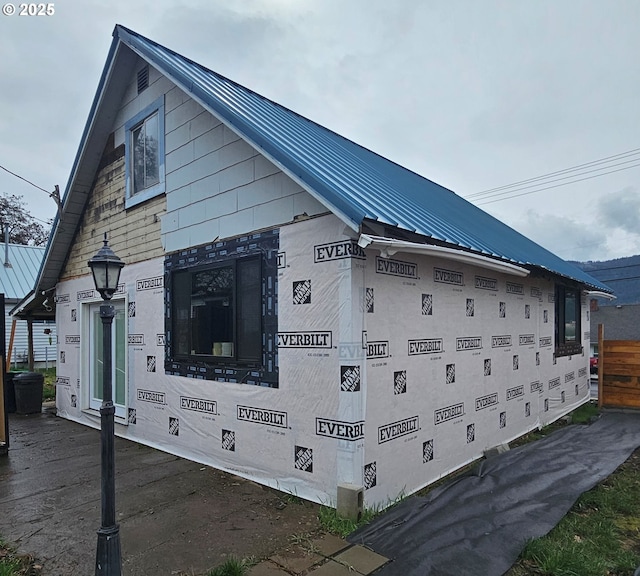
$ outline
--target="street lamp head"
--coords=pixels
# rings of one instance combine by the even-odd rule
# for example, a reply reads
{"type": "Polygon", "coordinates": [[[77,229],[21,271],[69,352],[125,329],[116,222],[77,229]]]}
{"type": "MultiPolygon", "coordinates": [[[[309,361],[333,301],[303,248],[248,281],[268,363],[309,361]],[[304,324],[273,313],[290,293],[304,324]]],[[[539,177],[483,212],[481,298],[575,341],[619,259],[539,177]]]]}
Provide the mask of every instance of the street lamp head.
{"type": "Polygon", "coordinates": [[[108,245],[107,234],[105,233],[103,242],[105,243],[96,254],[89,260],[88,264],[92,271],[95,287],[103,299],[107,301],[111,299],[117,288],[121,269],[125,264],[111,249],[108,245]]]}

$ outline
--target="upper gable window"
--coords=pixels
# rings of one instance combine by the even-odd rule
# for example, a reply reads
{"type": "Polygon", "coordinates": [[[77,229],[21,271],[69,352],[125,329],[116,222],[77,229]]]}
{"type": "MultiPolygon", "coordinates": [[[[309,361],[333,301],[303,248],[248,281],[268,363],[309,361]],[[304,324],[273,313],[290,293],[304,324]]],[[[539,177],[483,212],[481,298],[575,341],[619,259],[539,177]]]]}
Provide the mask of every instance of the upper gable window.
{"type": "Polygon", "coordinates": [[[164,132],[164,99],[161,97],[130,120],[125,125],[126,183],[126,199],[125,206],[128,208],[165,192],[164,132]]]}

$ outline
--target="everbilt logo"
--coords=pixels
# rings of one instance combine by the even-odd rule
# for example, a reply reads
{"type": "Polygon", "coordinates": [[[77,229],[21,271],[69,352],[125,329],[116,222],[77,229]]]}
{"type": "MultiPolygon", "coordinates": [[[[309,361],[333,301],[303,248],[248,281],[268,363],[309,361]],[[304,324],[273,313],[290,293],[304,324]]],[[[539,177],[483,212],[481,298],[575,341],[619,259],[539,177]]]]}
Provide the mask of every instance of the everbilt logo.
{"type": "Polygon", "coordinates": [[[509,294],[520,295],[524,295],[524,285],[520,284],[508,282],[506,284],[506,292],[509,294]]]}
{"type": "Polygon", "coordinates": [[[78,301],[86,299],[89,299],[94,297],[94,290],[93,289],[89,290],[77,291],[77,299],[78,301]]]}
{"type": "Polygon", "coordinates": [[[459,272],[438,268],[434,268],[434,282],[450,284],[464,286],[464,281],[463,274],[459,272]]]}
{"type": "Polygon", "coordinates": [[[565,383],[567,383],[575,380],[575,373],[573,370],[572,372],[565,374],[565,383]]]}
{"type": "Polygon", "coordinates": [[[535,345],[535,335],[533,334],[525,334],[523,335],[519,335],[519,345],[535,345]]]}
{"type": "Polygon", "coordinates": [[[520,397],[524,396],[524,387],[525,386],[521,385],[506,390],[506,400],[509,401],[514,399],[520,397]]]}
{"type": "Polygon", "coordinates": [[[364,438],[364,421],[352,423],[348,422],[338,421],[320,418],[316,418],[316,434],[318,435],[340,439],[350,441],[358,440],[364,438]]]}
{"type": "Polygon", "coordinates": [[[164,287],[163,286],[163,279],[162,275],[157,277],[137,280],[136,283],[136,290],[139,291],[150,290],[164,287]]]}
{"type": "Polygon", "coordinates": [[[458,351],[478,349],[482,348],[482,337],[461,337],[456,339],[456,350],[458,351]]]}
{"type": "Polygon", "coordinates": [[[389,341],[373,341],[371,342],[367,342],[366,346],[367,356],[368,359],[381,358],[385,358],[389,356],[389,341]]]}
{"type": "Polygon", "coordinates": [[[57,378],[56,376],[56,385],[65,386],[70,386],[70,379],[71,378],[67,377],[58,376],[57,378]]]}
{"type": "Polygon", "coordinates": [[[271,426],[283,428],[287,428],[287,413],[283,412],[245,406],[237,405],[237,419],[243,421],[268,425],[271,426]]]}
{"type": "Polygon", "coordinates": [[[479,276],[475,276],[475,288],[480,289],[486,290],[497,291],[498,290],[497,285],[497,279],[490,278],[479,276]]]}
{"type": "Polygon", "coordinates": [[[415,416],[383,426],[378,428],[378,443],[381,444],[396,439],[396,438],[410,434],[419,430],[419,416],[415,416]]]}
{"type": "Polygon", "coordinates": [[[419,355],[440,353],[444,351],[443,346],[443,339],[439,338],[435,339],[408,340],[408,355],[419,355]]]}
{"type": "Polygon", "coordinates": [[[413,263],[397,260],[387,259],[377,256],[376,259],[376,273],[397,276],[411,278],[417,278],[417,265],[413,263]]]}
{"type": "Polygon", "coordinates": [[[498,397],[498,393],[491,393],[493,394],[486,395],[475,399],[475,411],[479,411],[496,405],[499,403],[498,397]]]}
{"type": "Polygon", "coordinates": [[[128,337],[128,344],[131,345],[144,345],[144,334],[129,334],[128,337]]]}
{"type": "Polygon", "coordinates": [[[552,338],[551,336],[548,336],[544,337],[540,337],[539,342],[539,347],[548,347],[552,345],[552,338]]]}
{"type": "Polygon", "coordinates": [[[543,391],[543,384],[539,381],[535,381],[530,384],[530,389],[531,393],[537,392],[542,393],[543,391]]]}
{"type": "Polygon", "coordinates": [[[332,348],[332,331],[314,331],[312,332],[282,332],[278,333],[278,346],[284,348],[332,348]]]}
{"type": "Polygon", "coordinates": [[[505,347],[510,347],[512,344],[512,337],[509,335],[501,335],[497,336],[492,336],[492,345],[491,343],[492,348],[505,347]]]}
{"type": "Polygon", "coordinates": [[[78,335],[69,335],[65,336],[65,343],[68,344],[79,344],[80,342],[80,336],[78,335]]]}
{"type": "Polygon", "coordinates": [[[542,298],[542,292],[539,288],[535,287],[532,287],[530,292],[531,296],[539,299],[540,301],[542,298]]]}
{"type": "Polygon", "coordinates": [[[578,371],[578,377],[581,377],[586,376],[587,372],[587,369],[585,368],[580,368],[578,371]]]}
{"type": "Polygon", "coordinates": [[[460,403],[455,405],[450,406],[434,411],[434,421],[435,425],[457,418],[464,415],[464,403],[460,403]]]}
{"type": "Polygon", "coordinates": [[[560,386],[560,378],[558,377],[551,379],[548,384],[550,390],[551,389],[560,386]]]}
{"type": "Polygon", "coordinates": [[[137,389],[137,399],[141,401],[146,402],[158,404],[166,404],[166,396],[164,392],[160,392],[141,389],[137,389]]]}
{"type": "Polygon", "coordinates": [[[57,303],[69,303],[70,301],[70,295],[68,294],[62,294],[60,295],[56,295],[54,298],[54,302],[57,303]]]}
{"type": "Polygon", "coordinates": [[[180,396],[180,405],[181,409],[207,413],[217,415],[217,402],[205,399],[180,396]]]}
{"type": "Polygon", "coordinates": [[[352,258],[366,260],[366,255],[364,249],[358,245],[357,241],[353,240],[342,241],[314,246],[314,262],[317,263],[346,258],[352,258]]]}

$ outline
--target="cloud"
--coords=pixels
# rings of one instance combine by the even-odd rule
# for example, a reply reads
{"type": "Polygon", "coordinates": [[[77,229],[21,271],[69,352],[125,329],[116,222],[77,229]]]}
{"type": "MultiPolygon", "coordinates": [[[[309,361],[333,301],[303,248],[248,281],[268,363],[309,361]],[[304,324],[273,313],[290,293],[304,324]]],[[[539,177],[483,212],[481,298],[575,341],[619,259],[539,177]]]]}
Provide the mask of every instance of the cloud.
{"type": "Polygon", "coordinates": [[[609,251],[607,245],[607,236],[606,231],[586,224],[577,222],[570,218],[547,214],[541,214],[530,208],[524,215],[524,219],[516,223],[514,227],[529,238],[563,258],[569,260],[592,260],[609,258],[609,251]]]}
{"type": "Polygon", "coordinates": [[[610,193],[605,196],[600,198],[597,203],[597,216],[598,222],[604,226],[614,228],[618,228],[628,233],[640,236],[640,195],[636,189],[632,187],[626,187],[616,192],[610,193]]]}

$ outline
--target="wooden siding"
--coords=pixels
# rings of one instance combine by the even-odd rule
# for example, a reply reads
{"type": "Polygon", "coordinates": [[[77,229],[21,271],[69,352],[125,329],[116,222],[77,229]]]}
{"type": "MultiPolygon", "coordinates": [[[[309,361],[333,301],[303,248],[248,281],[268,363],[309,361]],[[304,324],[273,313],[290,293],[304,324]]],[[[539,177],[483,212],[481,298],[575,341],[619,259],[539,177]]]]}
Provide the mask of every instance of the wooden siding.
{"type": "Polygon", "coordinates": [[[602,344],[599,349],[599,376],[602,380],[601,385],[601,405],[607,407],[619,407],[640,408],[640,341],[626,340],[603,340],[602,344]]]}
{"type": "Polygon", "coordinates": [[[101,247],[104,233],[108,233],[109,243],[115,253],[127,264],[164,256],[160,235],[160,217],[164,212],[166,204],[164,195],[158,197],[125,211],[125,178],[124,155],[99,172],[87,205],[84,216],[61,277],[62,280],[89,274],[88,261],[101,247]]]}

